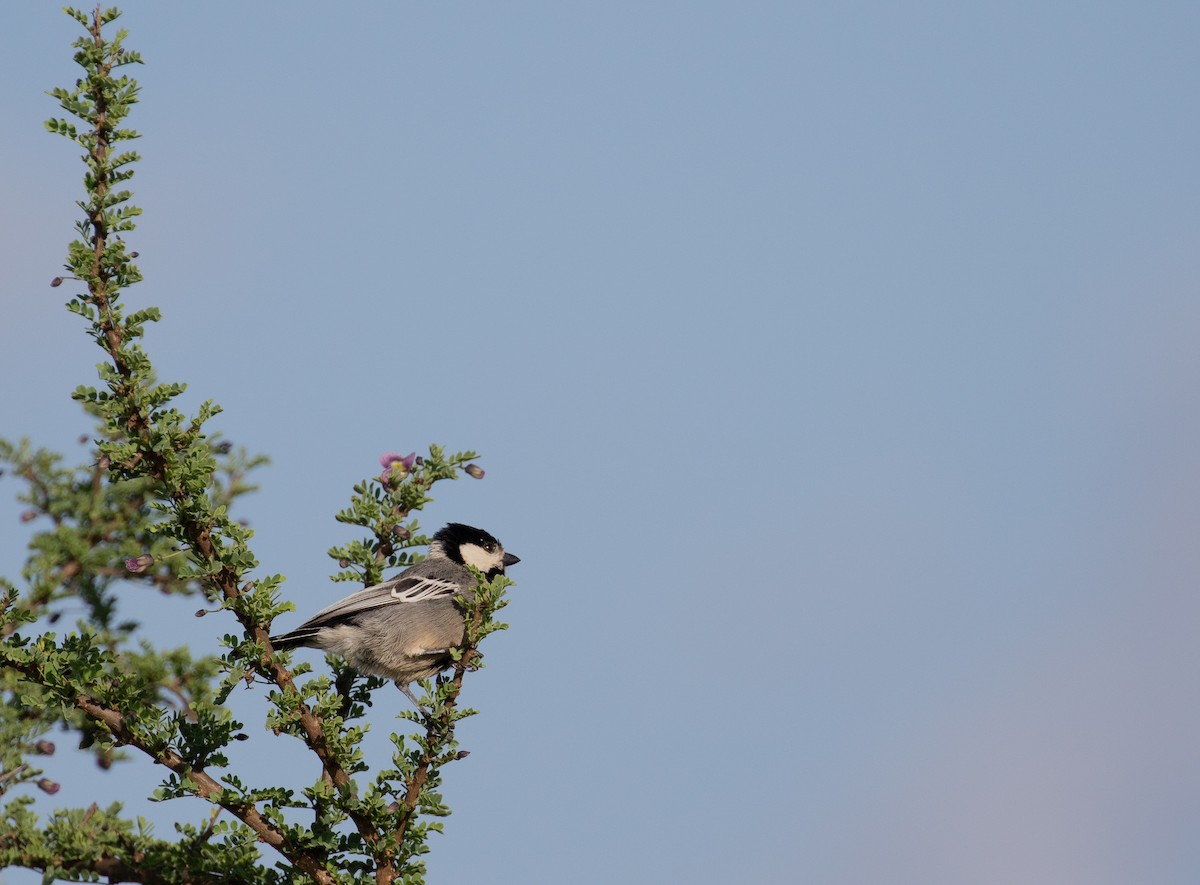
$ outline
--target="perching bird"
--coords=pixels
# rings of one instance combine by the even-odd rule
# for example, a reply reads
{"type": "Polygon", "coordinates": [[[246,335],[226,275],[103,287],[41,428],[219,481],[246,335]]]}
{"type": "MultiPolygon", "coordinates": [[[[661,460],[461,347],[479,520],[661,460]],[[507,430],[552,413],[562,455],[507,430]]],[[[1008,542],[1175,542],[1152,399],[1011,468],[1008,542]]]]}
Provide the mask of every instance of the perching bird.
{"type": "Polygon", "coordinates": [[[449,651],[465,643],[464,611],[453,601],[458,595],[472,602],[476,583],[468,565],[483,571],[489,580],[521,560],[505,551],[497,539],[485,531],[453,522],[434,534],[427,558],[390,580],[359,591],[323,609],[295,630],[269,639],[276,651],[302,646],[335,652],[360,671],[393,679],[405,695],[420,707],[408,687],[410,682],[437,674],[454,663],[449,651]]]}

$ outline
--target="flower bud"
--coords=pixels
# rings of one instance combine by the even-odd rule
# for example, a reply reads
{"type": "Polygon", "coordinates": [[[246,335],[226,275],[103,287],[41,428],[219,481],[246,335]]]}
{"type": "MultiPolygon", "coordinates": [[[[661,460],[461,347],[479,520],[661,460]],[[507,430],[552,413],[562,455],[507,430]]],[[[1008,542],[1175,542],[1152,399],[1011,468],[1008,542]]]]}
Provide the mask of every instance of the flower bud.
{"type": "Polygon", "coordinates": [[[393,535],[402,540],[407,540],[411,538],[411,533],[408,529],[401,525],[398,524],[392,527],[392,531],[393,535]]]}
{"type": "Polygon", "coordinates": [[[36,783],[41,790],[49,795],[53,795],[59,792],[61,788],[60,784],[48,778],[41,778],[36,783]]]}
{"type": "Polygon", "coordinates": [[[125,564],[128,571],[135,574],[145,572],[154,562],[154,558],[152,554],[145,553],[138,556],[126,559],[125,564]]]}
{"type": "Polygon", "coordinates": [[[347,558],[343,558],[338,561],[339,568],[345,569],[350,566],[350,562],[347,558]]]}
{"type": "Polygon", "coordinates": [[[129,253],[129,258],[131,259],[135,259],[139,257],[139,252],[137,251],[133,251],[129,253]]]}
{"type": "Polygon", "coordinates": [[[42,755],[53,755],[56,749],[55,744],[51,741],[44,739],[40,739],[34,743],[34,751],[42,755]]]}
{"type": "Polygon", "coordinates": [[[482,479],[485,475],[485,471],[481,468],[474,464],[468,464],[464,469],[467,474],[476,479],[482,479]]]}
{"type": "Polygon", "coordinates": [[[38,515],[36,511],[32,510],[25,510],[20,515],[20,522],[29,522],[37,518],[38,515]]]}
{"type": "Polygon", "coordinates": [[[51,284],[50,282],[51,287],[57,287],[61,286],[64,281],[63,277],[59,276],[52,279],[51,284]]]}

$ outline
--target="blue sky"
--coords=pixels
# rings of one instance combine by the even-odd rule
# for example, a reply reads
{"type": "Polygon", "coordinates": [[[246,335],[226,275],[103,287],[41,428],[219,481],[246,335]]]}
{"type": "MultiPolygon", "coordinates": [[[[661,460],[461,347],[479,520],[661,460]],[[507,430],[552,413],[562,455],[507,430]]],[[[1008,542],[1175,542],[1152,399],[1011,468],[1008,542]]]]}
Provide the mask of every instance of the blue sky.
{"type": "MultiPolygon", "coordinates": [[[[350,536],[332,517],[381,453],[441,445],[481,450],[487,479],[446,484],[424,523],[478,523],[522,557],[509,620],[468,692],[482,713],[461,731],[472,756],[447,776],[451,817],[429,860],[431,881],[864,883],[1193,883],[1200,872],[1200,714],[1196,702],[1200,495],[1200,298],[1200,127],[1196,113],[1200,8],[1188,3],[948,4],[626,3],[167,5],[122,3],[131,46],[145,54],[136,201],[146,212],[132,241],[147,279],[128,295],[165,313],[146,341],[163,378],[189,381],[186,403],[221,402],[217,430],[274,460],[245,509],[265,573],[280,572],[302,613],[338,597],[325,551],[350,536]]],[[[73,82],[74,24],[50,3],[22,3],[5,15],[0,268],[0,433],[83,455],[75,439],[88,428],[68,391],[92,380],[99,355],[48,282],[60,269],[81,186],[77,151],[40,128],[57,109],[43,90],[73,82]]],[[[157,777],[138,760],[106,776],[60,752],[46,766],[64,785],[58,805],[120,797],[169,834],[172,814],[197,821],[203,808],[140,802],[157,777]]],[[[130,600],[149,626],[207,648],[229,626],[130,600]]],[[[26,535],[10,479],[0,484],[0,573],[16,576],[26,535]]],[[[277,778],[308,762],[262,735],[239,761],[277,778]]],[[[403,698],[376,702],[377,757],[403,698]]]]}

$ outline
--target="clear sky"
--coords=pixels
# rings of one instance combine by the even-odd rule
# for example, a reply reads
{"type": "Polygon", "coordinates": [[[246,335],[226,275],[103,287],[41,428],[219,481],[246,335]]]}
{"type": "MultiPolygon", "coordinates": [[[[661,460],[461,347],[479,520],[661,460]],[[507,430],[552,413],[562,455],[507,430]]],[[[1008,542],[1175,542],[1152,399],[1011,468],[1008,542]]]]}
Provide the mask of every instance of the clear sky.
{"type": "MultiPolygon", "coordinates": [[[[1193,884],[1200,876],[1200,594],[1200,298],[1200,6],[1194,3],[535,3],[129,3],[123,22],[144,58],[136,203],[146,211],[132,242],[147,278],[128,298],[164,310],[146,342],[164,378],[189,381],[188,405],[212,397],[226,408],[214,427],[274,461],[245,507],[265,573],[281,572],[302,613],[338,598],[325,550],[351,536],[332,516],[382,453],[440,444],[482,451],[487,478],[446,484],[424,521],[481,524],[521,557],[507,631],[488,640],[488,666],[467,688],[480,715],[460,732],[471,757],[448,772],[448,829],[429,856],[430,882],[542,883],[709,882],[935,885],[1193,884]]],[[[82,456],[87,422],[68,396],[101,358],[48,280],[60,270],[81,190],[78,151],[40,126],[57,109],[43,90],[73,82],[75,25],[51,3],[23,2],[5,10],[0,182],[0,432],[82,456]]],[[[148,807],[136,797],[158,778],[140,759],[105,775],[61,752],[46,763],[65,788],[41,808],[121,797],[170,835],[172,815],[198,821],[205,809],[182,802],[148,807]]],[[[148,625],[208,649],[227,624],[131,598],[148,625]]],[[[27,529],[8,478],[0,488],[0,573],[17,576],[27,529]]],[[[269,737],[238,758],[266,778],[286,778],[308,761],[269,737]]],[[[403,698],[388,688],[375,705],[376,758],[403,698]]],[[[260,728],[262,710],[247,698],[247,728],[260,728]]]]}

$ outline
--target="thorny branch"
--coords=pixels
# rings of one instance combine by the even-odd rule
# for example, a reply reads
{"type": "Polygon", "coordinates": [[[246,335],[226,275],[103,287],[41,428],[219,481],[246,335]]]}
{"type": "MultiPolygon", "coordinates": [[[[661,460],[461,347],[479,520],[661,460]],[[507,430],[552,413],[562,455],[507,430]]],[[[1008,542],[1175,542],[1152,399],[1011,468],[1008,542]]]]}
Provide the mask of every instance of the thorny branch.
{"type": "MultiPolygon", "coordinates": [[[[124,446],[120,456],[103,455],[89,479],[95,509],[107,480],[138,478],[155,486],[129,502],[137,510],[151,502],[161,502],[172,512],[171,540],[186,548],[198,570],[191,574],[238,619],[247,640],[229,660],[280,688],[291,725],[320,762],[320,781],[342,797],[354,794],[352,744],[330,739],[321,701],[307,703],[292,671],[277,658],[270,641],[269,618],[254,603],[253,585],[244,583],[247,559],[230,554],[230,541],[243,542],[237,528],[219,515],[225,508],[213,490],[212,469],[205,484],[181,470],[175,457],[205,440],[201,428],[206,412],[164,440],[159,400],[150,386],[149,365],[132,340],[142,334],[136,320],[122,321],[119,293],[130,277],[120,240],[127,216],[109,211],[128,196],[113,187],[129,175],[117,170],[131,155],[113,157],[113,143],[137,135],[115,128],[126,111],[120,91],[113,92],[112,69],[126,60],[105,41],[101,30],[117,13],[96,8],[87,27],[90,40],[77,43],[90,76],[80,82],[91,107],[64,99],[63,106],[92,124],[89,135],[72,139],[87,145],[89,202],[79,228],[85,243],[73,243],[73,278],[86,282],[86,291],[72,307],[93,320],[92,333],[112,364],[102,372],[110,388],[103,398],[113,436],[100,444],[105,453],[124,446]]],[[[272,814],[270,803],[263,806],[227,787],[206,769],[207,756],[198,761],[141,732],[137,712],[105,699],[101,681],[72,681],[33,660],[6,659],[6,664],[30,682],[38,684],[98,725],[117,744],[134,748],[174,773],[189,791],[229,813],[319,885],[340,881],[331,849],[289,833],[272,814]]],[[[422,711],[424,750],[404,776],[391,782],[403,790],[402,800],[387,821],[355,801],[339,802],[339,809],[352,824],[373,863],[375,881],[384,885],[410,878],[414,824],[422,809],[422,798],[441,765],[466,754],[452,751],[458,699],[466,672],[479,666],[475,638],[486,617],[482,598],[465,623],[469,639],[449,678],[439,678],[439,700],[432,711],[422,711]]],[[[61,870],[109,877],[110,881],[166,882],[165,878],[131,848],[128,858],[98,857],[85,862],[64,859],[61,870]]],[[[55,578],[65,587],[84,571],[103,578],[121,577],[114,569],[73,561],[59,562],[55,578]]],[[[423,506],[431,482],[452,476],[462,462],[440,462],[449,472],[413,478],[416,510],[423,506]]],[[[389,530],[374,552],[380,570],[397,553],[389,530]]],[[[198,718],[179,680],[162,685],[178,696],[191,722],[198,718]]],[[[214,881],[208,875],[180,870],[171,881],[214,881]]],[[[338,682],[344,720],[351,705],[347,687],[338,682]]],[[[105,532],[94,528],[87,538],[98,544],[109,539],[105,532]]],[[[33,599],[26,612],[36,615],[45,604],[33,599]]],[[[17,622],[7,622],[0,637],[11,636],[17,622]]],[[[38,487],[36,471],[27,479],[38,487]]]]}

